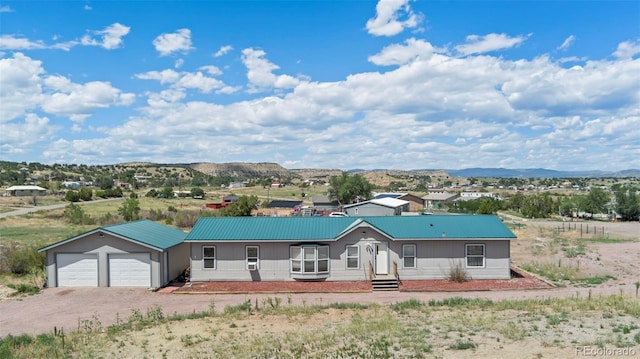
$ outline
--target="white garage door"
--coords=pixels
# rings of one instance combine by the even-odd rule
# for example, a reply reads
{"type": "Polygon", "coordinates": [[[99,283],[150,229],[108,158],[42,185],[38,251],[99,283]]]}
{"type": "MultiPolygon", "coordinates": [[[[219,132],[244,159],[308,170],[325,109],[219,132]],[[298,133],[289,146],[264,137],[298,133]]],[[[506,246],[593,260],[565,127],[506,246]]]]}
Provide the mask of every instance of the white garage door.
{"type": "Polygon", "coordinates": [[[56,255],[58,286],[61,287],[98,287],[98,262],[97,255],[93,254],[58,254],[56,255]]]}
{"type": "Polygon", "coordinates": [[[135,253],[131,254],[109,254],[109,285],[113,287],[151,287],[151,262],[149,253],[135,253]]]}

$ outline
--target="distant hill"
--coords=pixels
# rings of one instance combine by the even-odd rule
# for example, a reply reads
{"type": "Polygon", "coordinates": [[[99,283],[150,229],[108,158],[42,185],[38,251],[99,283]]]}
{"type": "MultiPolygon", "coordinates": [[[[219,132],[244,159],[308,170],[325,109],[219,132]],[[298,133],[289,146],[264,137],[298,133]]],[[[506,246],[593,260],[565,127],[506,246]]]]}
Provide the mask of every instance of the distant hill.
{"type": "Polygon", "coordinates": [[[296,177],[296,174],[276,163],[249,163],[235,162],[233,163],[195,163],[187,165],[191,168],[208,175],[215,176],[224,176],[242,178],[257,178],[264,177],[287,178],[296,177]]]}
{"type": "Polygon", "coordinates": [[[513,178],[587,178],[591,177],[595,178],[604,177],[640,177],[640,169],[632,169],[620,171],[600,171],[596,170],[590,171],[559,171],[540,168],[528,169],[483,168],[468,168],[457,170],[444,170],[449,174],[456,177],[465,177],[463,178],[474,177],[513,178]]]}

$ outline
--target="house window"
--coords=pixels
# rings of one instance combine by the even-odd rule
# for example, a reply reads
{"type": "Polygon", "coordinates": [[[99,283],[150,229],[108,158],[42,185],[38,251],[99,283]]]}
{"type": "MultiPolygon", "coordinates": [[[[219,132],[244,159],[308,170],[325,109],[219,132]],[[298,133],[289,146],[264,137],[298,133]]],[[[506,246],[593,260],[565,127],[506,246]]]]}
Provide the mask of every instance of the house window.
{"type": "Polygon", "coordinates": [[[208,269],[215,269],[216,249],[214,246],[204,246],[203,249],[203,268],[208,269]]]}
{"type": "Polygon", "coordinates": [[[405,244],[402,246],[403,260],[403,268],[416,268],[416,245],[414,244],[405,244]]]}
{"type": "Polygon", "coordinates": [[[346,268],[349,269],[359,269],[360,265],[359,264],[359,246],[357,245],[349,245],[351,246],[347,246],[346,264],[346,268]]]}
{"type": "Polygon", "coordinates": [[[485,244],[466,244],[466,267],[485,267],[485,244]]]}
{"type": "Polygon", "coordinates": [[[329,269],[329,246],[311,245],[305,245],[303,246],[290,246],[290,253],[291,273],[298,273],[313,274],[322,273],[328,273],[329,269]]]}
{"type": "Polygon", "coordinates": [[[257,270],[259,267],[259,247],[257,246],[247,246],[246,249],[246,269],[253,270],[257,270]]]}

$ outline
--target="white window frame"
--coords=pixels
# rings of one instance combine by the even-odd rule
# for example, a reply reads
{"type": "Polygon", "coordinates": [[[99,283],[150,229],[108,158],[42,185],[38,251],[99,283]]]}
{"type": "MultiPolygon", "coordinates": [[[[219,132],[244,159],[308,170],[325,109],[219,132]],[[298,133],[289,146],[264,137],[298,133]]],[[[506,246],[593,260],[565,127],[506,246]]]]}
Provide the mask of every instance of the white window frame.
{"type": "Polygon", "coordinates": [[[417,248],[416,244],[403,244],[402,247],[402,258],[403,268],[413,269],[417,268],[417,248]],[[413,248],[413,256],[408,256],[406,255],[405,248],[413,248]],[[412,258],[413,260],[413,265],[411,266],[406,266],[406,259],[408,258],[412,258]]]}
{"type": "Polygon", "coordinates": [[[208,270],[213,270],[217,269],[216,260],[217,250],[215,246],[203,246],[202,249],[202,268],[208,270]],[[205,253],[206,249],[213,249],[213,256],[206,256],[205,253]],[[208,260],[212,260],[213,266],[211,267],[207,267],[206,265],[206,261],[208,260]]]}
{"type": "Polygon", "coordinates": [[[360,269],[360,246],[358,245],[347,245],[345,251],[345,268],[348,270],[356,270],[360,269]],[[357,267],[350,267],[349,264],[349,259],[354,259],[352,258],[356,258],[357,267]],[[356,248],[357,252],[355,256],[350,256],[349,253],[349,248],[356,248]]]}
{"type": "Polygon", "coordinates": [[[245,258],[246,258],[245,262],[245,267],[248,271],[249,269],[249,264],[251,263],[255,263],[255,270],[259,269],[260,248],[257,246],[252,245],[250,246],[246,246],[245,249],[245,258]],[[255,257],[251,256],[250,258],[249,254],[249,250],[251,249],[256,249],[256,255],[255,257]]]}
{"type": "Polygon", "coordinates": [[[486,248],[485,244],[481,243],[468,243],[466,244],[465,245],[465,264],[466,268],[485,268],[486,262],[486,248]],[[469,254],[469,247],[471,247],[472,246],[480,246],[482,249],[482,254],[469,254]],[[481,258],[482,260],[482,264],[480,265],[469,265],[469,260],[472,258],[481,258]]]}
{"type": "Polygon", "coordinates": [[[302,274],[306,275],[317,274],[327,274],[330,270],[329,266],[330,264],[330,249],[328,245],[295,245],[290,247],[290,273],[295,274],[302,274]],[[326,270],[322,271],[319,270],[320,262],[326,262],[326,270]],[[326,258],[320,258],[320,249],[326,249],[326,258]],[[313,271],[307,270],[306,263],[313,263],[313,271]],[[299,258],[294,258],[293,254],[294,250],[298,250],[300,255],[299,258]],[[304,253],[313,254],[313,258],[306,258],[304,253]],[[294,263],[297,263],[299,270],[294,270],[294,263]]]}
{"type": "Polygon", "coordinates": [[[290,272],[293,273],[302,273],[302,267],[303,259],[302,261],[303,251],[303,247],[299,246],[290,246],[290,272]],[[293,255],[294,250],[298,250],[298,258],[294,258],[294,253],[293,255]],[[295,266],[294,267],[294,263],[297,263],[297,270],[294,270],[295,266]]]}

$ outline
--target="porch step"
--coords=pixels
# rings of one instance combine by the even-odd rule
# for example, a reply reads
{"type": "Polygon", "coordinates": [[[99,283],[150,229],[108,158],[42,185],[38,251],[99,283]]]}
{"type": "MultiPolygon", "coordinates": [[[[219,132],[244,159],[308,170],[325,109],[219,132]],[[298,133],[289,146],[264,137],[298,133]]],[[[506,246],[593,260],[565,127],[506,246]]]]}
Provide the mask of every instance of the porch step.
{"type": "Polygon", "coordinates": [[[378,277],[372,279],[372,291],[398,291],[398,281],[395,277],[391,276],[386,276],[384,277],[378,277]]]}

